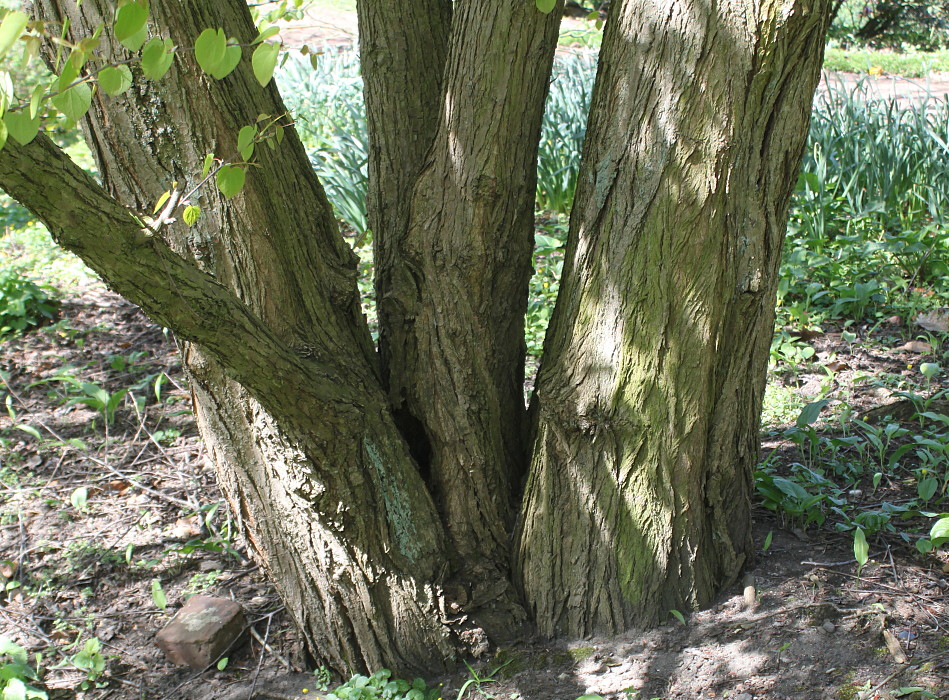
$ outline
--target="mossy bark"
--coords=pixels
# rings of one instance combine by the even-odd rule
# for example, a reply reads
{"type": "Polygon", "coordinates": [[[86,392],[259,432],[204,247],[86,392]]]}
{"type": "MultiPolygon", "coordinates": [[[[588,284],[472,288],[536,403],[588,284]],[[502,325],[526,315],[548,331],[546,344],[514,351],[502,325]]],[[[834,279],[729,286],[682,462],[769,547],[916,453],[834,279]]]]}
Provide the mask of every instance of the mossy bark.
{"type": "Polygon", "coordinates": [[[538,428],[517,545],[518,569],[528,605],[542,633],[576,635],[613,632],[706,604],[736,577],[752,555],[750,520],[753,469],[758,453],[758,426],[772,326],[777,273],[789,199],[806,137],[811,97],[818,81],[829,4],[823,0],[727,1],[714,4],[628,0],[613,4],[605,32],[558,303],[547,338],[534,404],[538,428]]]}

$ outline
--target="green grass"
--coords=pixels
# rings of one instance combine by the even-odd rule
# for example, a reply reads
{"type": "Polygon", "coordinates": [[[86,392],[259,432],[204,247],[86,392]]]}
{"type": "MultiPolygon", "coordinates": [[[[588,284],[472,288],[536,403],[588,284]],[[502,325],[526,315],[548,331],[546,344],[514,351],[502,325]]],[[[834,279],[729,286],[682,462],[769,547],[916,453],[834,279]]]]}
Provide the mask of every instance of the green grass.
{"type": "Polygon", "coordinates": [[[932,72],[949,72],[949,50],[930,52],[909,51],[902,53],[864,49],[845,49],[830,47],[825,50],[824,70],[865,74],[880,71],[887,75],[897,75],[909,78],[925,78],[932,72]]]}

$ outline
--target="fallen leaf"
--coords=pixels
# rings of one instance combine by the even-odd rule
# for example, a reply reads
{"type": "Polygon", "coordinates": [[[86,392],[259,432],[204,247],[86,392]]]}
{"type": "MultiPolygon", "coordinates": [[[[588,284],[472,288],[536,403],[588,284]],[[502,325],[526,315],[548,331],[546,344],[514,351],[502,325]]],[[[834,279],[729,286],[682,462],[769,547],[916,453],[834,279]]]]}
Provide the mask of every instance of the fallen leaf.
{"type": "Polygon", "coordinates": [[[949,332],[949,308],[945,308],[935,309],[919,315],[915,320],[918,325],[926,330],[937,332],[949,332]]]}
{"type": "Polygon", "coordinates": [[[15,573],[16,569],[16,562],[7,560],[7,561],[0,562],[0,575],[7,579],[11,579],[15,573]]]}
{"type": "Polygon", "coordinates": [[[909,660],[902,648],[900,643],[890,630],[883,630],[883,636],[887,647],[894,661],[898,664],[904,664],[909,660]]]}
{"type": "Polygon", "coordinates": [[[177,519],[172,529],[172,534],[175,538],[184,539],[190,539],[199,536],[201,532],[200,522],[197,516],[189,516],[191,517],[177,519]]]}
{"type": "Polygon", "coordinates": [[[851,368],[848,364],[838,361],[833,361],[825,364],[824,366],[830,371],[835,373],[851,368]]]}
{"type": "Polygon", "coordinates": [[[932,352],[932,347],[928,342],[916,340],[908,342],[894,349],[897,351],[908,352],[920,354],[928,354],[932,352]]]}

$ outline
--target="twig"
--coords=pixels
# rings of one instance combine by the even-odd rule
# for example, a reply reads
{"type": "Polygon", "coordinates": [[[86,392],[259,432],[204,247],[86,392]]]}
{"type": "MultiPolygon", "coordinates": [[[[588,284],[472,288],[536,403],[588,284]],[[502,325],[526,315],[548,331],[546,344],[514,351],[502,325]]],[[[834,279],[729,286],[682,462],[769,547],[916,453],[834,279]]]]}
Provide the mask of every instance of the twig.
{"type": "MultiPolygon", "coordinates": [[[[249,631],[251,635],[264,649],[275,657],[289,672],[294,670],[290,662],[272,648],[268,643],[266,638],[261,638],[254,628],[252,626],[249,631]]],[[[268,619],[268,632],[269,630],[270,622],[268,619]]]]}
{"type": "Polygon", "coordinates": [[[273,616],[268,614],[264,638],[262,641],[252,626],[249,627],[251,635],[261,643],[262,647],[255,672],[251,689],[248,695],[248,700],[252,700],[255,695],[262,666],[264,657],[264,650],[270,650],[267,640],[268,638],[273,616]]]}

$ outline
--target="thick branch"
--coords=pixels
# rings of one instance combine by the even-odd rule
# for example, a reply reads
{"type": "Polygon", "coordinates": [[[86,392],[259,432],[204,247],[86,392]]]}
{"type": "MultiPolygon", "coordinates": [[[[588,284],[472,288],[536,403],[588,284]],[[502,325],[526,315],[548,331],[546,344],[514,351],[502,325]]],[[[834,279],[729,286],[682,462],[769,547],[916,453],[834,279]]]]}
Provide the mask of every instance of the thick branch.
{"type": "Polygon", "coordinates": [[[116,291],[140,307],[155,321],[173,330],[179,337],[199,344],[226,367],[229,375],[253,394],[263,405],[285,414],[288,388],[309,387],[308,395],[325,410],[339,411],[342,405],[354,403],[354,396],[338,381],[332,368],[300,357],[278,339],[234,294],[191,263],[171,250],[164,241],[143,225],[43,134],[25,148],[10,140],[0,154],[0,186],[47,225],[57,243],[78,255],[116,291]]]}

